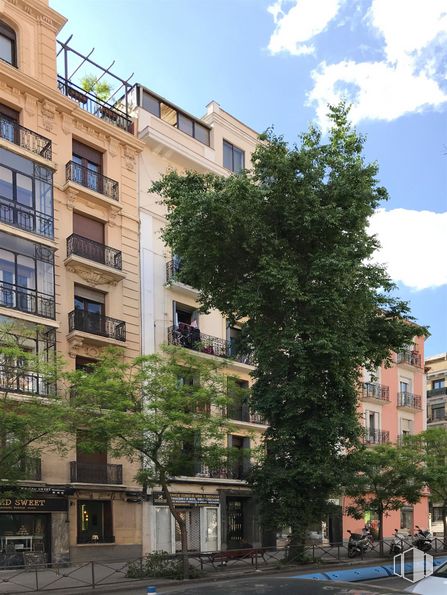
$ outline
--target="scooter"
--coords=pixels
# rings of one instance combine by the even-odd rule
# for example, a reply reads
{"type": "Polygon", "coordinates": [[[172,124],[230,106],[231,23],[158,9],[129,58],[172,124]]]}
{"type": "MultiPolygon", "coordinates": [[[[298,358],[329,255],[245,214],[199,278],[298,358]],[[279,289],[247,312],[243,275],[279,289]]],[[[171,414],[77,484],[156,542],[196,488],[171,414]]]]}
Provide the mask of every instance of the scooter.
{"type": "Polygon", "coordinates": [[[431,550],[432,546],[432,540],[433,538],[431,532],[427,530],[423,530],[418,526],[415,528],[419,530],[414,534],[413,545],[425,553],[431,550]]]}
{"type": "Polygon", "coordinates": [[[393,555],[397,555],[401,553],[402,554],[404,541],[406,536],[400,533],[399,533],[398,529],[395,529],[393,536],[393,540],[390,546],[390,553],[393,555]]]}
{"type": "Polygon", "coordinates": [[[353,558],[358,555],[362,555],[372,548],[372,536],[369,530],[364,532],[363,534],[357,533],[352,533],[349,529],[348,532],[350,536],[348,543],[348,557],[353,558]]]}

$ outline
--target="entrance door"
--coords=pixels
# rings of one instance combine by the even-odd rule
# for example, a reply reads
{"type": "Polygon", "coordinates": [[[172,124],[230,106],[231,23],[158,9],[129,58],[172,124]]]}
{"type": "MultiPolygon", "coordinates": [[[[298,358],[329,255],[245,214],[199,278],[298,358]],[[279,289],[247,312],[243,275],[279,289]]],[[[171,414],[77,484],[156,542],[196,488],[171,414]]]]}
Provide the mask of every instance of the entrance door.
{"type": "Polygon", "coordinates": [[[243,501],[236,498],[227,498],[227,545],[228,549],[236,549],[240,548],[243,541],[244,515],[243,514],[243,501]]]}
{"type": "Polygon", "coordinates": [[[220,549],[219,544],[219,521],[218,508],[214,507],[204,507],[201,511],[201,551],[216,551],[220,549]]]}

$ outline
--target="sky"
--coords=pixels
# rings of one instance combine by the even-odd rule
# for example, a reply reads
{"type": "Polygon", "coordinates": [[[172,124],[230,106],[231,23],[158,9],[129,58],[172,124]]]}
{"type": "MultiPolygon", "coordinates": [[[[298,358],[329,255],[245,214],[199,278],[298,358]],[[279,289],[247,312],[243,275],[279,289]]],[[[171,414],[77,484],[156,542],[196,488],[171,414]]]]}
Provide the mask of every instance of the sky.
{"type": "Polygon", "coordinates": [[[447,352],[447,259],[446,240],[447,218],[447,0],[125,0],[50,0],[50,6],[69,19],[58,38],[64,41],[73,33],[70,45],[84,54],[95,48],[91,58],[106,68],[115,60],[112,70],[122,77],[140,83],[198,117],[204,115],[206,104],[214,99],[226,110],[259,132],[271,126],[290,143],[299,142],[299,136],[312,122],[326,130],[326,106],[345,98],[351,105],[351,119],[359,131],[366,135],[365,157],[380,164],[379,179],[391,195],[372,218],[369,229],[378,235],[382,247],[377,256],[398,286],[396,294],[410,302],[413,315],[419,323],[430,327],[431,336],[426,340],[425,355],[447,352]]]}

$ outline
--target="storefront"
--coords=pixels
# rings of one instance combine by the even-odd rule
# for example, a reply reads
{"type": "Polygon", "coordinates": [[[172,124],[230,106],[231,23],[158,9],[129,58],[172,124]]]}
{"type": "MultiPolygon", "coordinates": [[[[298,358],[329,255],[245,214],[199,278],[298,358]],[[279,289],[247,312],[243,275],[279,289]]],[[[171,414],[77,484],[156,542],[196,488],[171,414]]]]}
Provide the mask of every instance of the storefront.
{"type": "Polygon", "coordinates": [[[43,563],[58,561],[65,558],[68,551],[68,541],[66,537],[66,527],[68,504],[63,490],[48,490],[44,492],[35,492],[24,497],[6,497],[0,498],[0,567],[26,565],[32,560],[38,560],[43,563]]]}
{"type": "MultiPolygon", "coordinates": [[[[190,493],[173,493],[172,497],[178,513],[186,520],[188,539],[188,550],[192,552],[215,551],[219,549],[221,540],[220,534],[221,530],[219,509],[220,505],[220,499],[218,494],[190,493]]],[[[181,543],[180,532],[167,505],[166,499],[161,492],[153,492],[153,516],[152,520],[153,532],[152,542],[154,545],[153,550],[174,553],[181,550],[181,543]]]]}

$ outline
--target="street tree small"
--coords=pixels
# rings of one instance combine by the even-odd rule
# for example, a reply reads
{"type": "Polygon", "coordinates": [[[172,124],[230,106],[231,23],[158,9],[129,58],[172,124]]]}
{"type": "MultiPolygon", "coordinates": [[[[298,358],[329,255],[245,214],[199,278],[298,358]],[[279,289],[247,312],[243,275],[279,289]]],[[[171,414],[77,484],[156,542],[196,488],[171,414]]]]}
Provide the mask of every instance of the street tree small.
{"type": "Polygon", "coordinates": [[[424,469],[426,482],[430,492],[432,502],[441,504],[443,519],[443,528],[444,542],[447,537],[447,431],[444,427],[430,428],[418,435],[414,436],[410,436],[406,439],[409,447],[419,452],[424,464],[424,469]]]}
{"type": "Polygon", "coordinates": [[[383,525],[384,517],[388,516],[389,512],[399,510],[409,504],[415,504],[420,501],[425,484],[425,475],[420,454],[405,443],[401,445],[384,444],[369,448],[361,448],[351,458],[352,470],[345,487],[345,494],[350,499],[346,510],[349,515],[357,519],[362,519],[368,511],[377,514],[379,525],[379,537],[381,552],[383,552],[383,525]]]}
{"type": "Polygon", "coordinates": [[[72,388],[72,428],[82,428],[80,446],[85,450],[96,450],[106,442],[110,455],[139,461],[141,465],[137,478],[145,492],[148,487],[160,486],[180,532],[185,578],[189,571],[187,554],[188,542],[186,520],[179,512],[171,491],[172,478],[181,475],[193,476],[205,467],[209,469],[231,469],[231,455],[226,446],[226,436],[232,429],[224,413],[228,404],[227,383],[221,372],[221,364],[211,360],[193,356],[183,349],[165,346],[160,354],[138,357],[132,360],[125,359],[122,351],[115,348],[106,349],[90,369],[67,374],[72,388]]]}
{"type": "Polygon", "coordinates": [[[42,451],[56,450],[60,453],[64,453],[65,409],[64,399],[58,394],[57,383],[62,371],[62,361],[56,356],[53,331],[37,326],[18,321],[11,321],[0,324],[0,481],[3,491],[11,489],[12,493],[19,494],[19,480],[31,479],[36,475],[39,459],[42,451]]]}

